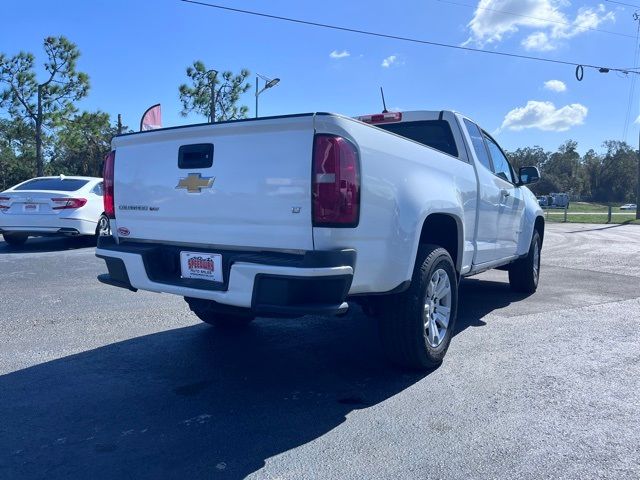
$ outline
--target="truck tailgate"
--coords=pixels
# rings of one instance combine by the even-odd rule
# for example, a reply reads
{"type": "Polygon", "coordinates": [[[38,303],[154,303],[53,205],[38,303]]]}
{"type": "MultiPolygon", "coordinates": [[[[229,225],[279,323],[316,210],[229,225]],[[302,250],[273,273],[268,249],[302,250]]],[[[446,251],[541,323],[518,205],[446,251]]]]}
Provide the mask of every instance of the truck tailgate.
{"type": "Polygon", "coordinates": [[[304,115],[174,128],[115,137],[113,141],[115,152],[115,225],[117,234],[140,240],[163,242],[268,249],[313,250],[311,215],[311,171],[314,128],[314,115],[304,115]]]}

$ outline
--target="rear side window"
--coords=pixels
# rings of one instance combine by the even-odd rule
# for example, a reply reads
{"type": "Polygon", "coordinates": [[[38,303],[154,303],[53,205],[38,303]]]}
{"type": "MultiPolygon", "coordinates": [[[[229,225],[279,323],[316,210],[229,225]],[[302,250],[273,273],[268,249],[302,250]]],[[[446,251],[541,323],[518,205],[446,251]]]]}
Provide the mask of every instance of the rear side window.
{"type": "Polygon", "coordinates": [[[490,158],[485,145],[482,132],[476,124],[464,118],[465,125],[471,139],[476,156],[482,165],[484,165],[488,170],[493,171],[490,158]]]}
{"type": "Polygon", "coordinates": [[[376,125],[380,128],[413,140],[417,142],[458,158],[458,151],[452,131],[448,122],[444,120],[433,120],[431,121],[422,121],[395,123],[380,125],[376,125]]]}
{"type": "Polygon", "coordinates": [[[72,192],[78,190],[87,184],[88,180],[57,178],[35,178],[13,189],[16,190],[35,190],[58,191],[72,192]]]}

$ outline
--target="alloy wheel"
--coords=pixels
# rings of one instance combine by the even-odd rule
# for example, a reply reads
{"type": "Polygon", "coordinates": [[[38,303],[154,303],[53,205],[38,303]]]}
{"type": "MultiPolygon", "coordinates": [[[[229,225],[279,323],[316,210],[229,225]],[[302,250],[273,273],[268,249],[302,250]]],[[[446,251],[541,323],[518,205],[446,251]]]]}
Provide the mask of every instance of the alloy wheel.
{"type": "Polygon", "coordinates": [[[442,269],[437,269],[432,275],[429,282],[424,302],[423,318],[425,339],[431,347],[436,348],[441,344],[445,337],[449,326],[449,322],[451,314],[452,298],[452,291],[450,278],[446,271],[442,269]]]}

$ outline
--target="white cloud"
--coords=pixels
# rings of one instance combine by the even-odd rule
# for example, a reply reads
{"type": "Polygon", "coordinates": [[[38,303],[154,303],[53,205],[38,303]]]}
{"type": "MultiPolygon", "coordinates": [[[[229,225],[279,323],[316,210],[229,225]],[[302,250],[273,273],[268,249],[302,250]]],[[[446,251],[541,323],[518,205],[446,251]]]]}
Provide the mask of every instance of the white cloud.
{"type": "Polygon", "coordinates": [[[568,37],[575,36],[583,31],[596,28],[601,24],[608,21],[615,22],[615,15],[613,11],[607,12],[605,7],[603,4],[599,4],[596,8],[584,7],[580,8],[576,17],[572,23],[572,27],[566,31],[558,33],[561,37],[563,34],[568,37]]]}
{"type": "Polygon", "coordinates": [[[338,51],[337,50],[333,50],[329,55],[331,58],[336,59],[340,59],[348,57],[352,54],[346,50],[338,51]]]}
{"type": "Polygon", "coordinates": [[[396,55],[392,55],[387,57],[382,61],[381,66],[387,68],[396,63],[397,59],[397,57],[396,55]]]}
{"type": "Polygon", "coordinates": [[[588,112],[587,107],[577,103],[558,108],[551,102],[528,101],[526,106],[516,108],[507,113],[499,130],[507,129],[517,131],[519,131],[530,128],[534,128],[545,131],[553,131],[560,132],[568,130],[572,127],[583,124],[588,112]]]}
{"type": "Polygon", "coordinates": [[[572,19],[561,10],[571,4],[566,0],[480,0],[472,18],[468,25],[471,35],[465,44],[475,43],[481,46],[486,44],[497,43],[521,30],[534,30],[520,43],[528,50],[548,51],[556,49],[562,40],[566,40],[597,27],[603,23],[616,21],[614,11],[607,11],[604,5],[600,4],[594,7],[582,7],[578,9],[576,16],[572,19]]]}
{"type": "Polygon", "coordinates": [[[555,50],[556,48],[555,44],[551,42],[550,38],[546,33],[542,32],[536,32],[526,37],[521,43],[524,48],[528,50],[547,51],[555,50]]]}
{"type": "Polygon", "coordinates": [[[564,92],[568,89],[567,88],[565,83],[559,80],[549,80],[544,83],[544,88],[551,91],[556,92],[564,92]]]}
{"type": "Polygon", "coordinates": [[[468,25],[472,35],[470,40],[481,44],[501,41],[506,35],[516,33],[519,27],[542,28],[554,23],[551,21],[565,21],[564,15],[556,9],[550,0],[480,0],[472,18],[468,25]],[[543,18],[548,20],[537,20],[543,18]],[[509,12],[509,14],[501,12],[509,12]]]}

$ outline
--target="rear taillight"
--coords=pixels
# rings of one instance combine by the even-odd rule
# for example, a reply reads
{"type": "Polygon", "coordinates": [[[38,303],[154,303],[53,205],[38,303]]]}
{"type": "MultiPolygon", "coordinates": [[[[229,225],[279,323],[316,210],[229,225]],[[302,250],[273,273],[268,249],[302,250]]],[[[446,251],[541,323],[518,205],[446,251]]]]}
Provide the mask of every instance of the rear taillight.
{"type": "Polygon", "coordinates": [[[0,211],[4,211],[9,209],[10,208],[9,205],[10,198],[8,197],[0,197],[0,211]]]}
{"type": "Polygon", "coordinates": [[[366,123],[373,124],[383,123],[398,122],[402,120],[402,112],[390,112],[386,113],[369,115],[358,117],[359,120],[366,123]]]}
{"type": "Polygon", "coordinates": [[[53,203],[52,209],[54,210],[71,209],[75,209],[83,207],[87,203],[87,199],[83,198],[52,198],[51,200],[53,203]]]}
{"type": "Polygon", "coordinates": [[[115,219],[114,189],[114,173],[115,151],[111,151],[105,158],[103,173],[103,193],[104,211],[108,218],[115,219]]]}
{"type": "Polygon", "coordinates": [[[333,135],[317,134],[314,139],[313,159],[312,200],[312,207],[313,225],[320,227],[356,227],[359,221],[360,199],[360,180],[358,151],[352,143],[341,137],[333,135]]]}

